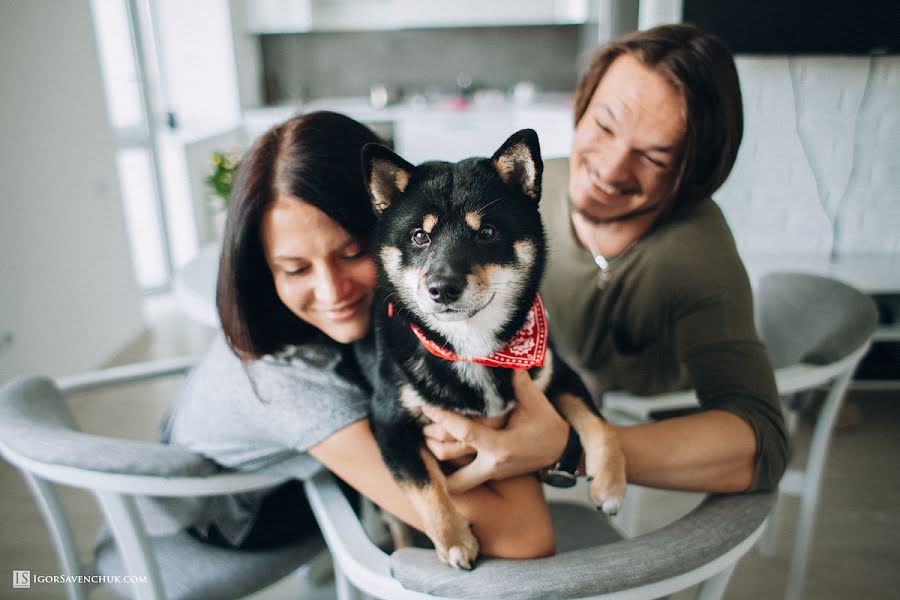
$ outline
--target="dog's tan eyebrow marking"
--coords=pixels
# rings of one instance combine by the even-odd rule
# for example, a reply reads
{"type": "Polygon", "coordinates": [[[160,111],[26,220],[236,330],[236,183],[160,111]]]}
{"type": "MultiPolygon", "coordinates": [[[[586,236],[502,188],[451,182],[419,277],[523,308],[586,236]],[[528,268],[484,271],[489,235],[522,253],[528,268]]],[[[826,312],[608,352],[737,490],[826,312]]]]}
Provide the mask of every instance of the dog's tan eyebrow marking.
{"type": "Polygon", "coordinates": [[[477,232],[481,229],[481,215],[477,212],[467,212],[465,215],[465,219],[467,223],[471,229],[477,232]]]}
{"type": "Polygon", "coordinates": [[[430,234],[432,232],[438,221],[438,216],[432,213],[424,215],[422,227],[426,232],[430,234]]]}

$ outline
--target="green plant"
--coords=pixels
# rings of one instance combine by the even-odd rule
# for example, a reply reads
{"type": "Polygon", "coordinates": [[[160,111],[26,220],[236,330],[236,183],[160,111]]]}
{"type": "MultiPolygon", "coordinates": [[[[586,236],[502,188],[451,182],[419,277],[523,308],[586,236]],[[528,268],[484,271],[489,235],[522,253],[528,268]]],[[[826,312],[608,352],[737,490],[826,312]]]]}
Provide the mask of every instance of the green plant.
{"type": "Polygon", "coordinates": [[[239,153],[232,151],[216,151],[212,153],[211,162],[213,169],[212,173],[204,180],[214,209],[219,210],[227,209],[230,194],[234,180],[234,174],[240,159],[239,153]]]}

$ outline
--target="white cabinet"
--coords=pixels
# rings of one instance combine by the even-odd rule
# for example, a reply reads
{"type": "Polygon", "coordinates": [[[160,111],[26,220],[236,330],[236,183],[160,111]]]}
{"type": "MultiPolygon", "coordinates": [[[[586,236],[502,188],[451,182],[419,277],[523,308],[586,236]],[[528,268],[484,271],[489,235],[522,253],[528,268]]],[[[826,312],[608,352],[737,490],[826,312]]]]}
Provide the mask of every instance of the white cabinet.
{"type": "Polygon", "coordinates": [[[286,33],[291,32],[405,29],[418,28],[574,24],[583,23],[589,20],[596,0],[533,0],[526,2],[518,0],[360,0],[246,0],[247,28],[250,33],[286,33]]]}
{"type": "Polygon", "coordinates": [[[395,144],[396,149],[405,159],[414,164],[429,160],[456,161],[473,156],[490,156],[506,139],[514,130],[512,111],[506,110],[478,110],[457,113],[446,111],[409,112],[395,122],[394,126],[395,144]]]}
{"type": "Polygon", "coordinates": [[[310,31],[312,26],[312,0],[246,0],[246,27],[248,32],[255,33],[289,33],[310,31]]]}

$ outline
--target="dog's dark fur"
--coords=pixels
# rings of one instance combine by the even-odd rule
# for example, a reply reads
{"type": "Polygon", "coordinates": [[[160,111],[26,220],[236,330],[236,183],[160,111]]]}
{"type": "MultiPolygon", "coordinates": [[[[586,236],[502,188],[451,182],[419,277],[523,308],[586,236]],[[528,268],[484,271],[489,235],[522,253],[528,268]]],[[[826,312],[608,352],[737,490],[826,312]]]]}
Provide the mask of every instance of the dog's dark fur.
{"type": "MultiPolygon", "coordinates": [[[[430,339],[464,357],[483,357],[500,349],[523,325],[538,289],[545,262],[546,243],[538,208],[541,191],[542,162],[536,133],[524,129],[510,137],[491,158],[471,158],[458,163],[430,162],[415,167],[383,146],[368,144],[362,152],[367,182],[379,218],[375,236],[381,304],[375,306],[379,368],[370,421],[386,465],[416,507],[441,559],[456,567],[471,568],[479,548],[468,524],[450,503],[443,472],[423,443],[421,405],[427,403],[469,415],[495,417],[506,413],[513,407],[512,370],[441,359],[426,350],[409,326],[416,324],[430,339]]],[[[585,449],[587,475],[592,476],[591,497],[607,513],[617,510],[625,488],[624,460],[612,429],[602,420],[580,378],[549,350],[544,366],[531,369],[529,373],[578,433],[585,449]]]]}

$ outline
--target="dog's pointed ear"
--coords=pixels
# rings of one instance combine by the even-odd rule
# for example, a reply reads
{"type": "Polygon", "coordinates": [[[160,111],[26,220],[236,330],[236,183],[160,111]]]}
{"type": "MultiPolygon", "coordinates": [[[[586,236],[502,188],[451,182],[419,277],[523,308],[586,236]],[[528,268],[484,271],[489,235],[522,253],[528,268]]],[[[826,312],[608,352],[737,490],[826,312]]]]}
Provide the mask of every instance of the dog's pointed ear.
{"type": "Polygon", "coordinates": [[[541,183],[543,167],[538,137],[535,131],[531,129],[523,129],[511,135],[492,157],[492,162],[502,181],[520,191],[526,196],[538,201],[541,195],[541,183]]]}
{"type": "Polygon", "coordinates": [[[388,208],[397,196],[405,190],[414,169],[412,165],[383,145],[368,142],[362,149],[362,158],[366,184],[376,215],[380,215],[384,210],[388,208]]]}

